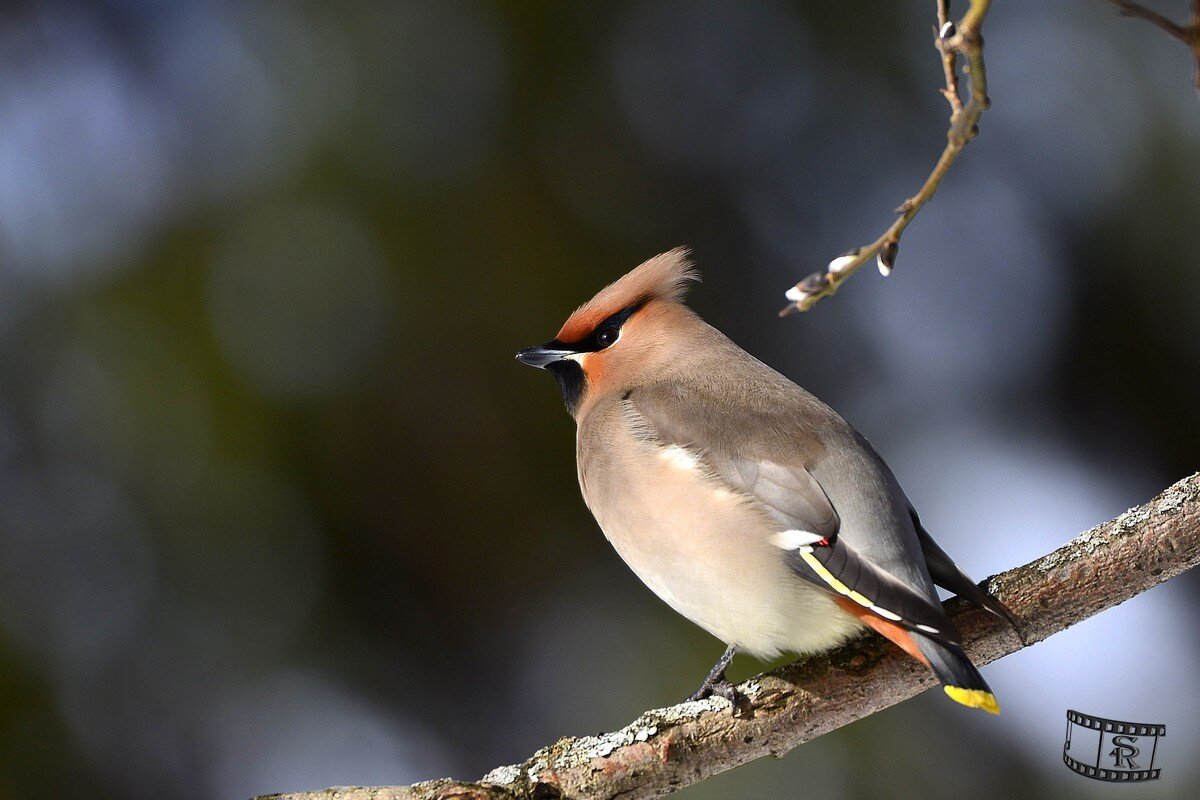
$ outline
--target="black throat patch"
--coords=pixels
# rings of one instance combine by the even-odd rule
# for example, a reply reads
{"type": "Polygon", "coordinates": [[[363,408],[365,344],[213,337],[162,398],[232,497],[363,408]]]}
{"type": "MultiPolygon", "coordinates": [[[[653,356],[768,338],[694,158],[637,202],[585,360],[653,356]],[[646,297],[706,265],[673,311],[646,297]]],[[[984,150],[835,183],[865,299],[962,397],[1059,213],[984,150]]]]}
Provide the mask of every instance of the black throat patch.
{"type": "Polygon", "coordinates": [[[558,383],[564,399],[568,412],[574,415],[582,398],[586,382],[586,377],[580,364],[570,358],[549,364],[546,368],[554,377],[558,383]]]}

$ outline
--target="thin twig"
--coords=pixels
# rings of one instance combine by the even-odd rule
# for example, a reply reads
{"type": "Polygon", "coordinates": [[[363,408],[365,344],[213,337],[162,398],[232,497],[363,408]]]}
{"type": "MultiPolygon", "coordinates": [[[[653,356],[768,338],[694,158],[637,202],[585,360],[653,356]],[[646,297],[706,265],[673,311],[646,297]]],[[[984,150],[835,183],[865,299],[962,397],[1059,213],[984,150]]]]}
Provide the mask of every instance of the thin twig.
{"type": "Polygon", "coordinates": [[[1170,35],[1185,43],[1189,41],[1188,29],[1145,7],[1139,3],[1126,0],[1108,0],[1112,5],[1116,6],[1122,15],[1143,19],[1155,25],[1170,35]]]}
{"type": "Polygon", "coordinates": [[[807,311],[823,298],[833,294],[844,280],[874,257],[883,275],[890,274],[897,253],[901,235],[923,206],[933,197],[945,175],[970,140],[977,136],[979,119],[990,105],[983,54],[982,24],[992,0],[971,0],[970,8],[957,25],[949,19],[948,0],[937,0],[938,29],[935,33],[935,43],[941,53],[947,86],[940,90],[950,103],[951,113],[946,146],[932,171],[917,194],[906,200],[896,211],[899,216],[883,235],[869,245],[857,248],[832,260],[826,270],[812,273],[785,293],[791,304],[780,311],[780,317],[797,311],[807,311]],[[964,105],[961,100],[956,73],[958,54],[966,59],[966,71],[970,79],[969,101],[964,105]]]}
{"type": "Polygon", "coordinates": [[[934,31],[935,37],[935,45],[941,55],[945,77],[946,87],[940,91],[950,104],[951,114],[960,113],[964,107],[959,93],[957,73],[957,54],[953,49],[943,46],[943,39],[953,28],[947,28],[948,25],[954,26],[950,17],[949,0],[937,0],[937,26],[934,31]]]}
{"type": "MultiPolygon", "coordinates": [[[[476,783],[447,779],[396,787],[350,788],[272,796],[285,800],[607,800],[618,797],[628,800],[658,797],[765,755],[779,756],[805,742],[914,696],[936,682],[925,668],[873,633],[833,652],[757,676],[738,687],[750,700],[749,714],[733,718],[727,700],[712,698],[647,712],[626,728],[606,735],[562,739],[517,765],[497,768],[476,783]]],[[[990,579],[984,586],[1012,611],[1016,628],[963,601],[951,600],[946,609],[964,636],[965,648],[977,665],[987,664],[1033,644],[1178,575],[1200,563],[1200,477],[1198,473],[1171,486],[1152,501],[1080,535],[1048,555],[990,579]]]]}
{"type": "Polygon", "coordinates": [[[1126,0],[1108,0],[1122,15],[1146,20],[1185,44],[1191,50],[1195,62],[1194,73],[1194,86],[1200,94],[1200,0],[1191,0],[1189,26],[1184,26],[1174,22],[1160,14],[1144,7],[1139,3],[1126,0]]]}

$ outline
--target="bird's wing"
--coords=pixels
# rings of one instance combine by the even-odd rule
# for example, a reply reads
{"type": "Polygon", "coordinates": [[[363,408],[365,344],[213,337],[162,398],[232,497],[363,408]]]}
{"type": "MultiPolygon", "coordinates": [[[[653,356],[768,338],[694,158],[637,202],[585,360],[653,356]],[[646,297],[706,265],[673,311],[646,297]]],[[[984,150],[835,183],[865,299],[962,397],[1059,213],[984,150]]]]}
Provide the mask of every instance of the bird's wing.
{"type": "MultiPolygon", "coordinates": [[[[880,617],[950,643],[957,643],[962,639],[940,606],[863,556],[838,537],[839,517],[823,488],[806,467],[801,457],[787,451],[788,426],[794,415],[740,408],[734,435],[729,435],[733,423],[721,409],[682,395],[678,391],[651,387],[633,390],[622,399],[624,416],[637,437],[664,447],[683,447],[729,490],[741,493],[761,508],[778,526],[773,540],[791,569],[799,576],[824,589],[846,597],[880,617]],[[765,433],[771,441],[755,441],[765,433]]],[[[796,430],[797,437],[811,436],[811,432],[796,430]]]]}

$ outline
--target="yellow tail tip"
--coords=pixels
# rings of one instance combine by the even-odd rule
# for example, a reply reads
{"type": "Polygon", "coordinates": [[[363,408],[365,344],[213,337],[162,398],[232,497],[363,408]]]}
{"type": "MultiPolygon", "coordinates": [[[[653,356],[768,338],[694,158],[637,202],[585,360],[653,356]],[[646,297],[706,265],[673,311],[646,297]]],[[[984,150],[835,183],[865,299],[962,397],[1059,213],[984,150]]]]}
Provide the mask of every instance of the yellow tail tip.
{"type": "Polygon", "coordinates": [[[968,707],[979,708],[997,716],[1000,712],[1000,708],[995,697],[992,693],[977,689],[969,689],[945,684],[944,689],[947,695],[953,700],[968,707]]]}

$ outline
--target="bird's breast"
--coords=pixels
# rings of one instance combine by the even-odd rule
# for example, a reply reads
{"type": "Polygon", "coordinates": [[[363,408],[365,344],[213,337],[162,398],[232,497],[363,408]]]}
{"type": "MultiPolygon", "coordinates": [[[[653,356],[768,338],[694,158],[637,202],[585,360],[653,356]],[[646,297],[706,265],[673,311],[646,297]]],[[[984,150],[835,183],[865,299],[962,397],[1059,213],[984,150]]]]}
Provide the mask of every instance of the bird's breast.
{"type": "Polygon", "coordinates": [[[702,454],[691,447],[660,443],[635,434],[618,417],[590,430],[581,428],[578,454],[579,477],[585,501],[616,551],[644,583],[675,610],[725,642],[766,659],[784,651],[813,652],[833,646],[860,628],[857,621],[840,611],[828,593],[815,588],[791,572],[771,538],[778,526],[751,498],[728,487],[705,467],[702,454]]]}

